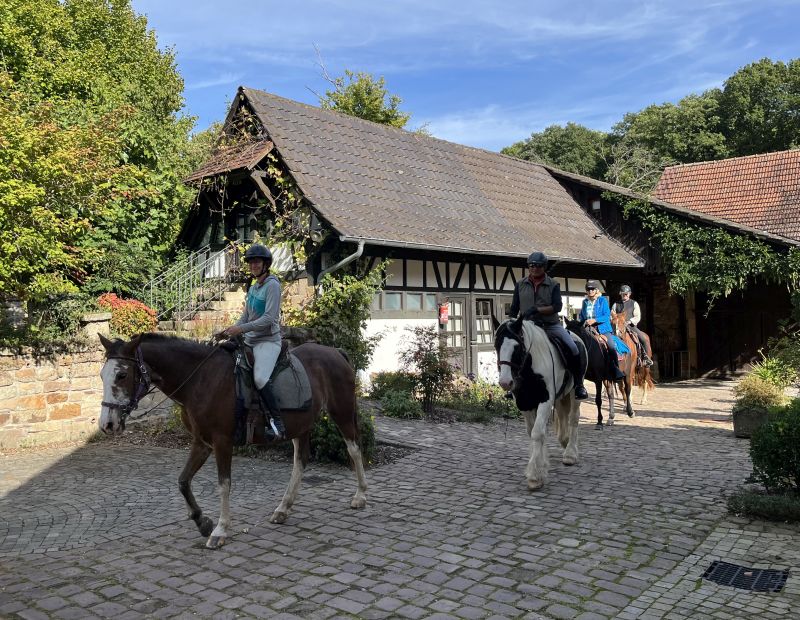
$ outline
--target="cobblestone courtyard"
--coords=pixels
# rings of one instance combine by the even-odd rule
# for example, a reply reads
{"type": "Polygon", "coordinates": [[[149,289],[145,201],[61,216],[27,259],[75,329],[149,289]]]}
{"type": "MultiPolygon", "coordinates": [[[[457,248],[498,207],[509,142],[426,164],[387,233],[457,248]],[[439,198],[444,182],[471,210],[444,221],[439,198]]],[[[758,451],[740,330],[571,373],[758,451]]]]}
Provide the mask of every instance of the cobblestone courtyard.
{"type": "MultiPolygon", "coordinates": [[[[594,430],[594,404],[583,404],[580,432],[581,462],[565,468],[551,436],[551,477],[543,492],[528,493],[523,477],[528,449],[521,420],[489,425],[411,423],[378,418],[378,438],[419,447],[397,462],[368,471],[368,507],[361,512],[348,509],[355,482],[348,469],[312,464],[289,521],[281,527],[267,523],[289,480],[290,464],[236,458],[231,508],[236,534],[221,551],[210,552],[186,515],[176,480],[188,453],[184,450],[98,443],[78,448],[0,455],[0,617],[49,618],[267,617],[272,618],[392,617],[415,618],[791,618],[800,610],[800,528],[728,517],[723,498],[748,476],[747,441],[734,439],[727,414],[732,400],[730,383],[685,382],[661,386],[633,420],[619,413],[614,428],[594,430]],[[793,571],[779,594],[752,593],[706,582],[701,575],[713,560],[793,571]]],[[[195,492],[207,515],[217,518],[216,472],[210,461],[195,480],[195,492]]]]}

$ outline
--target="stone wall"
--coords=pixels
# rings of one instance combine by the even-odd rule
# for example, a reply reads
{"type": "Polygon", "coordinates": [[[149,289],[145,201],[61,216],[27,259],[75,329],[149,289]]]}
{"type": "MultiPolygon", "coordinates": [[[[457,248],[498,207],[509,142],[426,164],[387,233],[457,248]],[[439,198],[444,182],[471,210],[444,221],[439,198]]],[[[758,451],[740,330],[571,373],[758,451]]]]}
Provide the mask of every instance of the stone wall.
{"type": "Polygon", "coordinates": [[[104,351],[100,348],[46,359],[0,350],[0,450],[30,447],[86,439],[96,431],[102,397],[102,383],[100,376],[104,351]]]}

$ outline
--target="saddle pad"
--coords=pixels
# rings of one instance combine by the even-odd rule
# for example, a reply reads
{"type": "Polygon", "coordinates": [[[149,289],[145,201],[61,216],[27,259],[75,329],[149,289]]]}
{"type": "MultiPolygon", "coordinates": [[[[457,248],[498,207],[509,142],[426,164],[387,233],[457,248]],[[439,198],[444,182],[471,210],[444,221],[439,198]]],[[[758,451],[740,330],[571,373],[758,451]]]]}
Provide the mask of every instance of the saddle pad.
{"type": "Polygon", "coordinates": [[[625,342],[615,335],[611,335],[614,338],[618,354],[620,356],[627,354],[631,352],[630,348],[625,344],[625,342]]]}
{"type": "Polygon", "coordinates": [[[272,376],[270,380],[280,410],[301,410],[308,409],[311,405],[312,396],[310,382],[306,370],[298,358],[294,354],[288,353],[289,363],[272,376]]]}

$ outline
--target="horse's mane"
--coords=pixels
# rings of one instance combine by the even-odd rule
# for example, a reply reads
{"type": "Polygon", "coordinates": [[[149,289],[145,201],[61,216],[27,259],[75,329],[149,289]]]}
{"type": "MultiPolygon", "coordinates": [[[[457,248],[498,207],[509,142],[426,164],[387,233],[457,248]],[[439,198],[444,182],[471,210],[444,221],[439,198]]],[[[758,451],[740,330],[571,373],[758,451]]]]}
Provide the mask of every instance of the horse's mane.
{"type": "Polygon", "coordinates": [[[549,353],[549,340],[544,330],[538,327],[531,321],[523,321],[522,325],[523,337],[525,345],[528,351],[532,353],[532,357],[536,359],[536,354],[542,354],[549,353]]]}
{"type": "Polygon", "coordinates": [[[213,347],[210,345],[193,340],[172,335],[149,332],[140,334],[140,343],[154,343],[152,344],[162,343],[168,344],[170,348],[178,352],[192,354],[208,354],[213,347]]]}

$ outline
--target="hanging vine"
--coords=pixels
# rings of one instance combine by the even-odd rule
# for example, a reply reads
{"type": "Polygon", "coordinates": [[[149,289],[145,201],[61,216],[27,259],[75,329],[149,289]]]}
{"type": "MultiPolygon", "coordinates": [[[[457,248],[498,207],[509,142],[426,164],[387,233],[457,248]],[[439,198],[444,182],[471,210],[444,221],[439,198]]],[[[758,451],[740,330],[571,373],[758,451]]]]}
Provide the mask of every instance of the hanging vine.
{"type": "Polygon", "coordinates": [[[649,234],[651,243],[660,253],[667,274],[670,289],[677,294],[685,294],[691,291],[706,292],[709,297],[709,308],[717,298],[728,296],[732,291],[746,288],[750,283],[758,280],[783,284],[788,287],[796,304],[800,299],[800,249],[795,248],[785,251],[751,236],[736,233],[717,227],[691,222],[660,210],[645,200],[628,198],[606,192],[604,198],[621,206],[625,219],[635,218],[649,234]]]}

